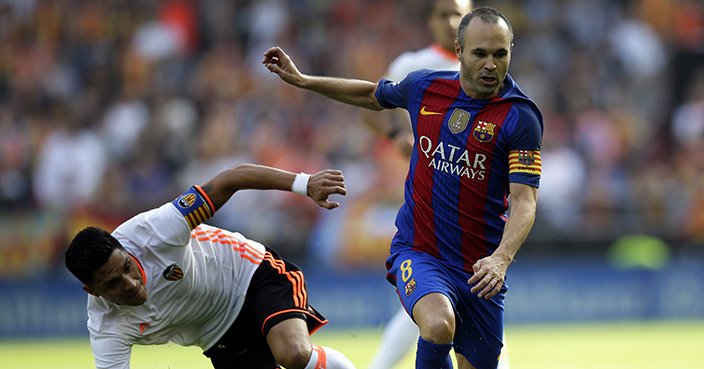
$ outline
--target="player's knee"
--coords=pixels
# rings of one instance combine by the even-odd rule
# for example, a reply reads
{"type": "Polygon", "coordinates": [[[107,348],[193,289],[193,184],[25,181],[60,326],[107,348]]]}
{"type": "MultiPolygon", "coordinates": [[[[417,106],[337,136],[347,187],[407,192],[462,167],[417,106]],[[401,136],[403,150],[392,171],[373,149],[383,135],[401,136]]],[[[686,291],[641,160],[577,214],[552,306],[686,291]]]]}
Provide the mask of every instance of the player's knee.
{"type": "Polygon", "coordinates": [[[454,322],[453,320],[440,317],[435,317],[437,318],[427,320],[420,328],[420,335],[427,341],[439,344],[449,343],[453,341],[454,333],[454,322]]]}
{"type": "Polygon", "coordinates": [[[287,346],[279,349],[279,352],[275,352],[274,355],[277,362],[288,369],[302,369],[306,367],[311,357],[312,349],[309,343],[303,342],[294,342],[287,346]]]}

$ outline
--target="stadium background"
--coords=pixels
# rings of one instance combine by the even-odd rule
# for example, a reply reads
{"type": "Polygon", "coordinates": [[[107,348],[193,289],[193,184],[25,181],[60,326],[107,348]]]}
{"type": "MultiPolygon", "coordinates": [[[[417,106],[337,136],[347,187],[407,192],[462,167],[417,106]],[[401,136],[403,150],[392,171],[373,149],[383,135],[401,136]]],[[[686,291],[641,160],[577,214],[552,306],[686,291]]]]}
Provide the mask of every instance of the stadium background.
{"type": "MultiPolygon", "coordinates": [[[[85,336],[85,295],[63,266],[63,251],[71,235],[88,224],[112,228],[136,213],[161,204],[233,164],[251,162],[311,173],[328,167],[344,170],[349,192],[339,209],[328,212],[291,193],[238,192],[211,223],[237,230],[274,248],[303,267],[309,279],[312,302],[340,329],[381,326],[399,306],[393,290],[383,279],[385,260],[407,168],[393,143],[373,136],[360,120],[358,110],[285,85],[260,65],[263,51],[280,44],[306,73],[378,80],[391,60],[404,51],[424,48],[430,41],[420,1],[384,0],[147,1],[125,0],[0,0],[0,344],[19,338],[85,336]]],[[[516,38],[510,74],[545,113],[542,180],[536,224],[508,274],[507,325],[611,321],[704,320],[704,3],[693,0],[497,0],[474,2],[499,8],[511,19],[516,38]]]]}

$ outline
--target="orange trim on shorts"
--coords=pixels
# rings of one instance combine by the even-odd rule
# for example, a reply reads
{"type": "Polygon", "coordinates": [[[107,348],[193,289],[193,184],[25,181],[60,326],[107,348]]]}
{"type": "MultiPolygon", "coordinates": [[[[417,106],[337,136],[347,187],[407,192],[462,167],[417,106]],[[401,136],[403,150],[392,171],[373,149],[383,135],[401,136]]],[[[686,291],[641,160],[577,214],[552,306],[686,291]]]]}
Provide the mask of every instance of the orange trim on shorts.
{"type": "Polygon", "coordinates": [[[262,325],[261,330],[263,336],[264,334],[264,328],[268,320],[276,316],[284,313],[293,312],[299,312],[307,315],[313,318],[321,324],[319,325],[309,332],[309,336],[316,332],[319,328],[328,323],[328,319],[321,320],[316,316],[307,310],[291,309],[286,309],[272,314],[265,319],[262,325]]]}

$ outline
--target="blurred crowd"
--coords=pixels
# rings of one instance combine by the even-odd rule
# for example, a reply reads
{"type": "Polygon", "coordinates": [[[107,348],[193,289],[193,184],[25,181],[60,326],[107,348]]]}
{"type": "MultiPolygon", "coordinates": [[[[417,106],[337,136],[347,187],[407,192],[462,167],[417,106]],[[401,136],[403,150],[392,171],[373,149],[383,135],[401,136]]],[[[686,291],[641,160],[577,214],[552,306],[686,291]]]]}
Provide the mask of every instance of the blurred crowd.
{"type": "MultiPolygon", "coordinates": [[[[247,161],[310,174],[326,168],[343,169],[350,190],[340,209],[324,213],[311,202],[290,193],[248,191],[236,194],[211,222],[257,239],[299,263],[314,261],[351,268],[372,264],[382,266],[401,199],[407,164],[391,141],[374,136],[361,121],[358,110],[285,85],[261,65],[263,51],[280,44],[305,73],[376,80],[382,77],[388,64],[403,51],[421,49],[431,42],[420,0],[0,0],[0,277],[50,274],[61,268],[63,249],[77,229],[96,224],[110,229],[136,213],[156,207],[231,165],[247,161]]],[[[704,238],[704,3],[698,0],[475,0],[475,5],[492,5],[506,14],[514,27],[515,43],[510,74],[539,105],[545,117],[542,178],[537,219],[531,238],[570,242],[611,239],[630,233],[648,233],[674,242],[701,245],[704,238]]]]}

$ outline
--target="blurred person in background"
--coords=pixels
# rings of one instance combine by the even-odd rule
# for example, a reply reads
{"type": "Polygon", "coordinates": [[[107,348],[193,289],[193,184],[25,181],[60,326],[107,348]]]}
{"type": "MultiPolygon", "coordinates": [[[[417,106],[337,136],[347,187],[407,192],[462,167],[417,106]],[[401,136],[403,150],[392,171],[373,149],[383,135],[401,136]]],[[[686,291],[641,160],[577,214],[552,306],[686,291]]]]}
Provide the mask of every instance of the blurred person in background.
{"type": "MultiPolygon", "coordinates": [[[[431,0],[424,2],[423,12],[426,16],[427,26],[433,38],[432,44],[422,50],[405,52],[391,62],[384,78],[393,81],[401,81],[408,73],[422,69],[459,71],[460,65],[455,50],[455,41],[457,37],[457,29],[463,16],[472,10],[472,0],[431,0]]],[[[402,307],[392,318],[384,329],[381,342],[367,369],[385,369],[394,367],[418,341],[419,330],[402,307]]],[[[413,135],[410,118],[407,112],[398,110],[390,110],[378,112],[365,110],[361,113],[364,121],[375,133],[396,141],[405,158],[410,158],[413,146],[413,135]]],[[[504,343],[498,368],[505,369],[509,368],[507,351],[504,343]]]]}
{"type": "Polygon", "coordinates": [[[704,238],[704,213],[701,208],[704,203],[704,156],[700,154],[704,149],[704,65],[699,70],[693,73],[690,91],[685,96],[684,101],[674,109],[671,130],[675,148],[675,177],[679,183],[675,192],[681,200],[677,202],[684,205],[685,212],[681,215],[682,223],[682,238],[688,242],[702,242],[704,238]]]}
{"type": "Polygon", "coordinates": [[[360,80],[310,76],[300,73],[289,57],[277,46],[264,53],[264,66],[290,85],[313,91],[340,102],[373,110],[402,107],[410,112],[415,140],[406,185],[405,203],[399,211],[396,224],[398,229],[391,246],[391,255],[387,260],[387,279],[396,287],[405,309],[420,328],[415,368],[452,368],[449,351],[454,347],[460,368],[496,368],[501,352],[503,332],[503,301],[507,288],[505,281],[507,269],[530,230],[534,220],[541,165],[539,153],[543,127],[542,116],[537,106],[523,94],[507,73],[513,47],[513,32],[507,18],[495,9],[483,6],[466,15],[460,24],[454,50],[461,64],[460,72],[420,70],[412,73],[398,83],[383,79],[378,83],[360,80]]]}
{"type": "Polygon", "coordinates": [[[108,157],[100,139],[92,127],[94,118],[89,112],[94,111],[83,104],[72,106],[57,100],[47,112],[47,119],[50,132],[41,146],[34,175],[34,193],[41,206],[54,207],[70,212],[71,209],[83,206],[92,201],[102,183],[105,172],[107,168],[108,157]]]}
{"type": "MultiPolygon", "coordinates": [[[[459,64],[455,51],[454,43],[457,37],[457,28],[462,17],[472,9],[472,0],[431,0],[425,2],[424,14],[427,14],[426,22],[433,38],[432,44],[425,48],[414,52],[405,52],[398,56],[389,66],[384,78],[394,81],[400,81],[410,72],[421,69],[459,71],[459,64]]],[[[410,119],[407,113],[392,110],[387,112],[375,112],[363,111],[362,115],[365,123],[376,133],[396,141],[404,154],[409,158],[412,152],[413,138],[410,128],[410,119]]]]}
{"type": "Polygon", "coordinates": [[[170,341],[184,346],[199,345],[216,368],[268,369],[283,366],[290,369],[353,369],[354,365],[339,351],[311,344],[309,335],[328,321],[308,304],[305,278],[296,265],[280,258],[275,251],[238,233],[203,224],[238,191],[248,189],[291,191],[309,197],[322,208],[333,209],[340,205],[328,199],[333,194],[346,195],[343,173],[333,170],[324,170],[313,175],[297,174],[265,166],[242,164],[222,172],[201,186],[195,186],[171,202],[136,216],[117,227],[112,234],[98,227],[86,227],[75,236],[65,254],[66,268],[84,284],[83,288],[88,294],[88,326],[96,368],[129,368],[132,345],[166,344],[170,341]]]}

